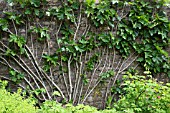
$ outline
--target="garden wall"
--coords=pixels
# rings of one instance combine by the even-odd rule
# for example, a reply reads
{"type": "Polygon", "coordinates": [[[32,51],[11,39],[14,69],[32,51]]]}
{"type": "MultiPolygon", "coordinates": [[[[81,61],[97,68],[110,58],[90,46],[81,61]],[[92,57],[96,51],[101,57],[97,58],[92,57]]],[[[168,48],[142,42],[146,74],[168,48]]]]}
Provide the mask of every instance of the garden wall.
{"type": "MultiPolygon", "coordinates": [[[[63,24],[73,30],[64,32],[74,32],[67,35],[71,39],[76,38],[75,41],[79,40],[84,35],[86,40],[89,40],[88,33],[89,31],[98,34],[102,32],[107,33],[111,31],[114,35],[114,30],[111,30],[108,26],[104,27],[95,27],[91,25],[87,18],[85,14],[80,15],[79,9],[75,15],[78,17],[77,26],[80,28],[75,27],[74,24],[66,25],[69,23],[56,20],[55,18],[49,18],[48,16],[41,18],[37,18],[31,15],[27,16],[28,20],[24,20],[27,26],[19,26],[21,25],[13,26],[12,21],[10,26],[12,32],[16,32],[14,27],[17,27],[17,33],[25,37],[27,46],[29,46],[25,48],[27,51],[26,56],[20,54],[17,56],[13,56],[10,58],[7,56],[3,58],[7,59],[0,63],[1,64],[0,73],[1,79],[3,79],[11,81],[10,88],[11,86],[13,91],[16,87],[21,87],[26,90],[31,91],[25,86],[29,85],[30,89],[35,89],[46,88],[46,91],[50,94],[44,93],[38,97],[40,101],[53,98],[60,102],[64,101],[59,95],[52,95],[52,93],[58,90],[57,88],[58,86],[68,100],[64,100],[66,101],[70,101],[74,104],[81,103],[87,104],[95,106],[99,108],[104,108],[106,104],[107,97],[112,95],[111,90],[115,88],[112,86],[116,86],[122,85],[118,82],[121,80],[123,74],[131,67],[137,69],[142,72],[143,68],[140,67],[139,63],[135,61],[138,57],[138,53],[132,52],[125,60],[115,48],[109,48],[105,46],[92,49],[81,54],[79,57],[75,56],[68,57],[64,56],[62,61],[60,61],[60,65],[54,65],[51,63],[51,67],[46,67],[49,71],[45,72],[40,69],[44,69],[46,62],[47,55],[55,56],[56,51],[63,45],[56,41],[63,37],[65,35],[59,31],[66,30],[60,26],[64,25],[63,24]],[[9,71],[11,71],[9,67],[13,67],[20,72],[22,72],[25,76],[24,82],[19,82],[16,84],[10,77],[9,71]],[[51,39],[43,40],[37,38],[41,37],[34,32],[29,33],[29,29],[33,28],[34,25],[38,28],[47,28],[50,30],[43,29],[45,33],[48,33],[51,39]],[[10,62],[9,66],[7,62],[10,62]],[[88,70],[87,68],[92,68],[93,68],[88,70]],[[114,76],[111,74],[114,73],[114,76]],[[68,59],[65,61],[64,59],[68,59]],[[71,94],[68,92],[72,92],[71,94]]],[[[1,7],[0,8],[0,17],[6,17],[1,11],[15,11],[18,13],[22,13],[17,6],[12,9],[4,2],[0,0],[1,7]]],[[[8,33],[1,33],[3,45],[2,42],[0,46],[2,50],[1,54],[3,57],[3,49],[7,49],[11,47],[7,40],[9,38],[8,33]]],[[[48,5],[42,9],[46,9],[49,7],[57,7],[62,4],[57,0],[48,0],[48,5]]],[[[157,77],[166,82],[168,81],[164,75],[157,77]]],[[[170,15],[170,10],[166,8],[166,12],[170,15]]],[[[167,50],[170,54],[170,50],[168,47],[167,50]]],[[[59,58],[62,56],[58,56],[59,58]]]]}

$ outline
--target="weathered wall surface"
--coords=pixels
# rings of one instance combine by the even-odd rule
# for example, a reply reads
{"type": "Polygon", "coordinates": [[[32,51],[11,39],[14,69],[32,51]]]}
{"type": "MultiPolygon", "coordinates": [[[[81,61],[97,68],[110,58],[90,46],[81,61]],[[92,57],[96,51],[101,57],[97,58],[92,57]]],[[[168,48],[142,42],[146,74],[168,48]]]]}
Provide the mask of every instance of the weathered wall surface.
{"type": "MultiPolygon", "coordinates": [[[[82,55],[80,61],[81,59],[81,64],[77,64],[71,65],[71,77],[73,86],[79,82],[79,87],[77,87],[77,94],[76,94],[74,98],[75,98],[75,103],[82,103],[81,98],[83,98],[87,94],[94,88],[94,90],[87,98],[84,103],[89,104],[95,106],[99,108],[103,108],[105,105],[107,93],[110,88],[115,82],[116,79],[121,77],[125,70],[130,66],[139,68],[137,63],[132,60],[136,58],[136,55],[132,53],[132,56],[129,56],[128,60],[123,60],[123,58],[113,49],[103,48],[99,48],[92,51],[90,51],[85,54],[82,55]],[[93,71],[85,72],[85,65],[87,61],[96,53],[102,54],[99,60],[100,61],[96,63],[93,71]],[[95,86],[100,78],[98,77],[103,73],[108,71],[110,70],[114,70],[116,74],[116,76],[109,79],[106,82],[100,83],[96,86],[95,86]],[[79,76],[83,73],[87,74],[87,78],[91,84],[92,85],[84,85],[82,80],[79,81],[78,75],[79,76]]],[[[29,38],[27,43],[31,50],[36,60],[40,66],[43,65],[43,60],[41,56],[46,53],[51,54],[51,55],[55,53],[58,47],[57,43],[56,42],[56,37],[55,33],[57,32],[59,27],[61,23],[57,22],[53,20],[52,21],[47,18],[42,18],[44,19],[37,19],[30,23],[29,27],[31,28],[33,25],[47,27],[52,31],[50,35],[51,39],[46,42],[48,43],[42,42],[38,42],[37,40],[37,36],[35,35],[29,36],[32,38],[29,38]]],[[[61,89],[66,96],[69,96],[64,81],[63,76],[65,76],[66,81],[69,82],[68,75],[67,73],[60,73],[61,70],[56,66],[51,69],[51,73],[47,73],[50,75],[48,76],[53,76],[54,81],[61,89]]],[[[79,31],[77,37],[82,37],[80,36],[84,35],[85,31],[89,26],[87,22],[87,18],[86,17],[82,17],[79,31]]],[[[0,65],[0,73],[2,80],[4,76],[9,77],[9,72],[8,74],[9,69],[8,67],[4,65],[0,65]]],[[[30,68],[36,74],[38,74],[36,69],[33,63],[27,58],[23,59],[30,68]]],[[[49,7],[54,7],[58,5],[58,0],[48,0],[49,4],[49,7]]],[[[27,29],[21,27],[21,28],[18,29],[19,34],[20,32],[24,37],[27,29]]],[[[5,5],[6,4],[1,2],[4,0],[0,0],[0,5],[3,7],[0,7],[0,11],[4,10],[5,5]]],[[[94,32],[100,32],[100,29],[91,27],[90,30],[94,32]]],[[[47,90],[51,91],[50,86],[47,86],[47,90]]],[[[170,10],[168,9],[167,10],[169,16],[170,14],[170,10]]],[[[18,66],[16,66],[17,69],[22,69],[18,66]]],[[[15,66],[15,62],[10,65],[15,66]]],[[[67,64],[63,64],[66,68],[67,68],[67,64]]],[[[21,83],[21,85],[25,86],[25,83],[21,83]]],[[[169,52],[170,54],[170,49],[168,48],[167,48],[169,52]]],[[[60,98],[55,98],[59,100],[60,102],[60,98]]],[[[67,84],[69,88],[69,86],[71,84],[67,84]]],[[[73,91],[76,91],[74,88],[73,91]]],[[[107,33],[107,29],[106,27],[106,31],[107,33]]],[[[32,80],[31,78],[30,81],[32,80]]]]}

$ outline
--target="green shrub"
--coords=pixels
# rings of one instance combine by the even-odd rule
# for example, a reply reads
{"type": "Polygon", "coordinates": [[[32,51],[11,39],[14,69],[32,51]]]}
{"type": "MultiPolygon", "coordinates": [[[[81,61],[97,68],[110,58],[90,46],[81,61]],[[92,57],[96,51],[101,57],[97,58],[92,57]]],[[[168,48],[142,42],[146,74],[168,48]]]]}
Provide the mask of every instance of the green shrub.
{"type": "Polygon", "coordinates": [[[36,113],[36,108],[34,106],[35,102],[31,99],[30,98],[26,99],[25,99],[20,95],[21,91],[19,88],[18,92],[13,94],[9,92],[4,89],[4,85],[8,83],[4,81],[0,81],[0,87],[1,85],[0,92],[0,113],[36,113]]]}
{"type": "Polygon", "coordinates": [[[54,101],[48,101],[44,102],[39,111],[39,113],[91,113],[95,112],[97,113],[97,109],[94,107],[87,106],[81,105],[74,106],[71,104],[67,104],[63,106],[61,105],[63,104],[56,104],[56,102],[54,101]]]}
{"type": "Polygon", "coordinates": [[[97,108],[91,106],[85,105],[80,104],[76,106],[74,106],[71,104],[69,104],[63,105],[54,101],[46,101],[41,105],[40,109],[36,108],[35,107],[35,101],[30,97],[26,99],[22,96],[20,95],[22,90],[18,89],[17,93],[13,93],[13,94],[9,92],[5,89],[6,84],[7,86],[7,81],[1,81],[0,79],[0,113],[118,113],[114,110],[115,109],[109,110],[98,111],[97,108]]]}
{"type": "Polygon", "coordinates": [[[74,106],[71,104],[67,104],[62,106],[62,104],[56,104],[56,102],[54,101],[46,101],[46,103],[45,101],[41,107],[41,110],[40,108],[38,113],[118,113],[115,109],[107,110],[97,110],[97,108],[91,106],[85,105],[80,104],[76,106],[74,106]]]}
{"type": "Polygon", "coordinates": [[[127,76],[124,77],[125,83],[124,81],[123,87],[124,95],[121,95],[119,100],[113,104],[113,108],[111,109],[99,110],[96,108],[91,106],[85,105],[80,104],[76,106],[74,106],[71,104],[61,105],[63,104],[59,103],[58,104],[54,101],[46,101],[41,105],[40,109],[38,109],[34,107],[35,101],[33,101],[33,98],[29,98],[25,99],[20,95],[22,90],[18,89],[17,93],[11,94],[10,92],[6,91],[4,86],[8,83],[4,81],[0,81],[0,109],[0,113],[170,113],[170,83],[164,84],[161,82],[158,83],[156,80],[150,77],[140,76],[137,75],[133,76],[132,74],[128,73],[127,72],[127,76]]]}
{"type": "Polygon", "coordinates": [[[97,110],[97,108],[90,106],[86,105],[82,105],[80,104],[76,106],[74,106],[71,104],[61,105],[63,104],[58,104],[57,105],[55,101],[45,101],[39,110],[39,113],[170,113],[170,83],[164,84],[162,83],[164,82],[158,82],[150,76],[141,76],[134,74],[133,76],[131,73],[127,72],[127,74],[124,78],[124,82],[122,85],[122,89],[124,93],[124,94],[121,95],[119,100],[113,104],[113,108],[109,110],[108,109],[102,110],[97,110]]]}
{"type": "Polygon", "coordinates": [[[129,72],[127,76],[125,76],[125,82],[123,85],[123,91],[126,93],[119,98],[121,98],[119,101],[114,104],[114,108],[119,111],[123,111],[126,113],[170,113],[170,83],[164,84],[161,82],[158,83],[155,79],[151,78],[150,76],[146,78],[145,76],[140,76],[136,75],[134,76],[131,74],[129,72]]]}

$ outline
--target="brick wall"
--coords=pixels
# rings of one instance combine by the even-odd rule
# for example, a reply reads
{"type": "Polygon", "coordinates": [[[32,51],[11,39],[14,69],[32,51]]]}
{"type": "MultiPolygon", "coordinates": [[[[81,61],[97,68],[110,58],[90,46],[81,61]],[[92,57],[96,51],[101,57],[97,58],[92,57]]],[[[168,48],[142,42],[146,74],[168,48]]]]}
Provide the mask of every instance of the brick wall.
{"type": "MultiPolygon", "coordinates": [[[[82,55],[82,65],[79,64],[75,65],[72,65],[71,70],[71,75],[73,83],[73,86],[75,82],[76,84],[76,75],[80,75],[81,73],[79,69],[80,66],[85,67],[85,65],[89,58],[95,54],[93,53],[98,53],[102,54],[100,59],[100,62],[96,63],[95,67],[93,71],[85,72],[89,81],[92,79],[92,83],[89,87],[89,92],[95,85],[95,84],[99,78],[99,75],[101,75],[101,73],[106,72],[109,70],[115,70],[115,73],[128,66],[128,65],[133,67],[137,66],[137,62],[132,62],[133,60],[136,56],[135,54],[129,57],[128,61],[124,61],[121,57],[114,49],[103,48],[99,48],[92,51],[87,52],[87,57],[86,54],[82,55]]],[[[61,24],[53,19],[52,21],[47,18],[42,18],[41,20],[39,19],[34,20],[36,21],[30,22],[30,27],[34,25],[38,26],[49,27],[50,25],[50,35],[51,37],[49,41],[48,39],[48,44],[44,42],[38,42],[37,40],[37,36],[35,35],[29,36],[29,39],[27,39],[27,43],[35,57],[40,66],[44,65],[43,64],[43,60],[41,58],[42,54],[47,53],[51,54],[51,55],[55,53],[58,46],[56,42],[56,36],[53,34],[57,32],[57,30],[61,24]]],[[[108,79],[106,82],[100,83],[98,85],[91,94],[90,94],[85,102],[85,104],[87,104],[95,106],[99,108],[103,108],[105,106],[106,94],[106,93],[113,83],[114,83],[115,77],[108,79]]],[[[58,66],[51,68],[52,72],[52,75],[54,79],[54,82],[59,86],[66,96],[68,97],[67,92],[63,79],[62,75],[60,75],[60,71],[58,66]]],[[[88,18],[84,17],[83,17],[81,21],[80,29],[77,36],[81,37],[83,33],[85,28],[88,27],[86,22],[88,18]]],[[[81,98],[86,93],[88,86],[89,85],[83,85],[81,80],[80,82],[81,82],[78,88],[78,92],[77,96],[79,96],[79,92],[83,91],[82,92],[81,98]]],[[[9,77],[8,69],[7,66],[1,65],[0,71],[0,75],[3,76],[9,77]]],[[[36,69],[33,64],[32,64],[28,58],[24,57],[23,59],[30,68],[31,70],[37,74],[36,69]]],[[[59,5],[57,0],[48,0],[49,2],[49,7],[53,7],[59,5]]],[[[23,27],[19,27],[18,31],[21,35],[25,36],[26,29],[23,27]]],[[[100,32],[100,29],[96,28],[98,29],[92,27],[90,30],[94,32],[100,32]]],[[[121,79],[122,75],[126,70],[125,68],[116,78],[121,79]]],[[[11,61],[11,65],[16,67],[17,69],[22,70],[19,66],[15,66],[15,62],[11,61]]],[[[49,87],[51,86],[47,86],[47,88],[50,92],[55,91],[49,87]]],[[[66,80],[68,83],[68,74],[64,73],[66,76],[66,80]]],[[[170,11],[168,8],[167,10],[166,10],[170,16],[170,11]]],[[[76,102],[74,103],[78,103],[79,98],[77,97],[76,102]]],[[[24,82],[20,84],[24,86],[26,86],[24,82]]],[[[0,11],[4,10],[1,6],[0,11]]],[[[62,99],[57,97],[58,101],[62,99]]],[[[170,49],[168,48],[167,48],[169,52],[170,54],[170,49]]],[[[136,67],[140,70],[142,69],[138,67],[136,67]]],[[[3,0],[0,0],[1,4],[3,0]]],[[[13,86],[12,84],[12,87],[16,87],[15,85],[13,86]]],[[[4,41],[5,39],[7,37],[4,37],[4,41]]],[[[46,73],[50,75],[51,77],[50,73],[46,73]]],[[[107,33],[107,27],[105,30],[106,30],[107,33]]],[[[164,78],[160,78],[158,79],[162,79],[164,78]]],[[[67,66],[66,64],[63,65],[67,66]]],[[[28,75],[27,78],[29,79],[28,75]]]]}

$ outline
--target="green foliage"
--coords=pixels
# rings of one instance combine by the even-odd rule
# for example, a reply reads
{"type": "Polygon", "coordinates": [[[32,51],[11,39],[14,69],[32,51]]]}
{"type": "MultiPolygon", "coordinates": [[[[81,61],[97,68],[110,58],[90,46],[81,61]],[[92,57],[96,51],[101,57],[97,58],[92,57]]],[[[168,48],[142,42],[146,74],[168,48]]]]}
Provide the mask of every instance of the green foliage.
{"type": "Polygon", "coordinates": [[[33,32],[37,33],[39,37],[38,38],[39,42],[40,41],[47,39],[50,39],[50,35],[48,33],[49,29],[48,31],[48,28],[45,27],[41,28],[33,27],[32,30],[31,28],[29,32],[33,32]]]}
{"type": "MultiPolygon", "coordinates": [[[[159,113],[169,113],[170,104],[170,85],[168,82],[165,86],[162,82],[158,83],[155,79],[150,78],[148,79],[144,76],[133,75],[130,73],[128,71],[126,76],[124,76],[124,81],[123,86],[122,84],[123,90],[121,91],[125,92],[125,94],[120,96],[120,100],[119,100],[113,104],[113,106],[111,104],[110,107],[111,109],[109,110],[97,111],[97,109],[93,107],[81,105],[73,106],[70,104],[63,105],[61,104],[56,104],[56,102],[52,101],[47,101],[42,105],[40,110],[39,111],[39,112],[46,113],[74,113],[72,112],[77,113],[109,113],[154,113],[152,112],[159,113]],[[111,106],[114,107],[112,108],[111,108],[111,106]]],[[[110,104],[113,98],[111,96],[110,99],[110,104]]]]}
{"type": "Polygon", "coordinates": [[[7,92],[4,88],[7,83],[8,82],[2,81],[0,81],[0,84],[2,84],[2,87],[0,89],[0,112],[3,113],[36,113],[36,108],[34,107],[35,103],[31,98],[24,99],[20,94],[21,93],[21,89],[20,91],[19,89],[17,93],[13,93],[13,94],[9,92],[7,92]]]}
{"type": "Polygon", "coordinates": [[[104,73],[101,74],[100,77],[102,81],[103,81],[113,76],[114,76],[114,71],[110,70],[111,71],[108,71],[104,73]]]}
{"type": "MultiPolygon", "coordinates": [[[[106,46],[110,48],[116,48],[122,55],[126,57],[130,54],[132,50],[139,54],[138,62],[140,62],[140,64],[145,70],[149,69],[153,74],[162,73],[170,73],[169,57],[167,52],[163,49],[168,46],[169,36],[168,38],[169,29],[169,21],[165,12],[160,8],[168,1],[163,0],[148,2],[141,0],[135,0],[134,2],[130,2],[112,1],[112,5],[108,0],[99,1],[97,5],[94,0],[87,0],[83,3],[77,2],[73,0],[68,0],[58,7],[49,8],[44,12],[42,11],[40,6],[43,4],[45,5],[46,1],[44,0],[7,0],[9,4],[18,4],[22,7],[24,11],[23,15],[11,12],[5,12],[7,19],[0,19],[0,26],[3,31],[8,31],[8,19],[14,21],[18,25],[24,24],[25,14],[28,15],[34,14],[40,18],[40,12],[45,16],[57,18],[56,19],[63,22],[60,32],[62,36],[61,38],[57,39],[57,43],[61,45],[57,52],[53,58],[49,57],[51,55],[46,55],[45,60],[48,56],[48,62],[53,62],[52,64],[56,65],[56,60],[53,59],[61,55],[60,57],[63,61],[67,61],[70,55],[78,58],[81,53],[89,51],[102,46],[106,46]],[[79,17],[75,11],[79,10],[80,5],[83,5],[83,9],[80,13],[85,14],[91,22],[91,24],[97,27],[104,27],[115,28],[116,33],[115,35],[111,31],[107,33],[89,33],[86,37],[82,36],[80,40],[75,41],[73,40],[74,34],[74,30],[70,27],[77,22],[79,17]],[[126,18],[116,13],[125,10],[127,4],[130,8],[126,16],[126,18]],[[120,5],[120,9],[116,9],[115,4],[120,5]],[[117,24],[118,28],[113,27],[117,24]],[[121,10],[122,5],[124,8],[121,10]],[[87,41],[87,37],[89,38],[87,41]]],[[[29,31],[38,34],[38,40],[42,41],[43,40],[51,38],[47,27],[34,27],[29,31]]],[[[17,36],[11,33],[9,42],[13,42],[18,45],[20,49],[20,53],[23,53],[24,51],[23,45],[26,43],[23,37],[17,36]]],[[[94,63],[89,61],[87,64],[88,69],[92,71],[94,63]]],[[[46,70],[48,70],[50,66],[46,65],[46,70]]],[[[12,52],[16,53],[15,51],[12,52]]]]}
{"type": "Polygon", "coordinates": [[[158,82],[154,79],[149,76],[148,77],[136,75],[132,75],[131,73],[127,72],[127,75],[124,76],[124,81],[125,81],[122,86],[125,93],[125,94],[121,96],[117,103],[114,104],[114,108],[119,111],[123,111],[126,113],[154,113],[152,112],[159,113],[169,113],[170,111],[170,89],[170,85],[169,83],[165,84],[162,83],[164,82],[158,82]]]}
{"type": "Polygon", "coordinates": [[[26,41],[24,37],[15,35],[16,34],[11,34],[9,40],[9,42],[15,45],[16,44],[19,48],[20,54],[23,54],[25,51],[24,46],[26,43],[26,41]]]}
{"type": "Polygon", "coordinates": [[[8,82],[6,81],[4,81],[0,80],[0,88],[5,89],[6,85],[7,87],[8,82]]]}
{"type": "Polygon", "coordinates": [[[45,2],[45,0],[6,0],[12,7],[14,4],[15,3],[19,3],[21,6],[23,8],[27,6],[38,7],[40,7],[41,2],[45,2]]]}
{"type": "Polygon", "coordinates": [[[54,55],[53,56],[51,55],[52,56],[46,55],[41,56],[46,60],[46,62],[51,64],[55,66],[57,65],[58,57],[54,55]]]}
{"type": "Polygon", "coordinates": [[[49,16],[54,16],[56,19],[61,20],[69,20],[71,22],[75,22],[76,19],[74,14],[73,13],[74,11],[78,9],[79,5],[78,2],[74,1],[75,0],[71,1],[73,0],[69,0],[66,2],[61,3],[64,5],[57,7],[49,8],[47,12],[46,10],[46,15],[49,16]]]}
{"type": "MultiPolygon", "coordinates": [[[[61,1],[61,5],[49,8],[46,7],[46,0],[7,0],[12,9],[16,7],[20,7],[18,13],[14,10],[4,12],[5,16],[0,19],[0,32],[3,32],[8,38],[7,47],[9,44],[9,48],[2,46],[1,50],[4,56],[3,57],[13,58],[17,55],[23,54],[17,58],[19,59],[27,52],[27,57],[33,60],[32,63],[35,69],[31,70],[27,65],[22,62],[18,65],[26,66],[27,70],[27,74],[33,74],[39,83],[46,79],[53,83],[52,90],[54,85],[53,76],[49,77],[48,74],[53,75],[52,71],[52,67],[59,67],[61,73],[73,75],[67,70],[68,61],[71,68],[75,68],[73,64],[77,62],[76,67],[78,69],[80,57],[84,58],[86,53],[93,53],[94,50],[107,47],[108,51],[115,49],[125,58],[133,52],[139,56],[137,60],[145,70],[145,72],[150,74],[150,70],[154,74],[166,74],[170,76],[170,57],[165,49],[168,45],[170,41],[168,34],[170,29],[170,23],[165,12],[161,9],[168,0],[154,0],[150,2],[146,2],[145,0],[136,0],[129,2],[114,0],[99,0],[99,4],[94,0],[87,0],[84,2],[78,2],[78,0],[66,0],[65,2],[61,1]],[[36,41],[48,41],[52,37],[56,36],[56,39],[58,48],[54,54],[44,54],[45,48],[42,53],[43,63],[42,62],[44,71],[39,68],[39,65],[36,60],[38,57],[34,57],[34,52],[30,53],[33,48],[25,50],[26,44],[30,34],[33,35],[38,36],[36,41]],[[46,20],[46,18],[61,24],[54,28],[57,33],[50,33],[50,27],[44,27],[40,25],[33,26],[29,26],[27,22],[37,21],[37,22],[46,20]],[[91,29],[83,29],[85,34],[82,36],[79,32],[83,18],[82,17],[87,18],[87,24],[93,25],[91,29]],[[23,37],[18,32],[22,26],[31,27],[30,32],[23,37]],[[93,28],[97,29],[98,32],[94,33],[93,28]],[[39,75],[41,79],[37,79],[39,75]]],[[[117,104],[115,102],[114,106],[118,111],[131,112],[168,112],[167,105],[169,108],[169,95],[169,86],[158,83],[152,79],[147,80],[143,77],[128,75],[131,77],[125,81],[124,88],[121,89],[119,81],[116,81],[115,85],[111,89],[111,93],[114,95],[122,95],[117,104]]],[[[81,105],[75,106],[75,107],[69,104],[63,107],[61,104],[57,104],[54,102],[47,101],[43,105],[39,112],[54,112],[86,112],[100,112],[96,108],[81,105]]],[[[78,70],[76,76],[79,74],[82,82],[86,85],[90,82],[84,71],[92,71],[99,62],[102,52],[100,53],[95,53],[86,59],[85,66],[82,66],[84,70],[78,70]]],[[[10,72],[10,78],[13,82],[18,83],[24,78],[24,75],[11,69],[10,72]]],[[[102,83],[109,78],[114,76],[114,71],[110,70],[108,72],[102,73],[99,77],[102,83]]],[[[45,92],[45,90],[41,88],[31,92],[37,95],[45,92]]],[[[111,108],[112,101],[114,98],[110,96],[107,103],[109,108],[111,108]]],[[[105,110],[101,112],[116,112],[114,109],[110,111],[105,110]]],[[[61,94],[56,91],[53,95],[60,96],[61,94]]],[[[79,85],[75,87],[79,90],[79,85]]],[[[43,83],[48,83],[48,81],[44,81],[43,83]]],[[[33,42],[32,47],[35,46],[33,42]]],[[[70,82],[70,89],[72,85],[70,82]]]]}
{"type": "MultiPolygon", "coordinates": [[[[97,108],[89,106],[82,105],[80,104],[76,106],[71,105],[73,104],[68,104],[64,105],[57,103],[54,101],[46,101],[41,105],[40,109],[38,109],[34,107],[35,101],[33,101],[33,98],[29,98],[25,99],[20,95],[21,93],[21,89],[20,91],[19,89],[17,93],[12,94],[8,92],[4,89],[8,82],[4,81],[0,81],[0,87],[1,85],[0,94],[0,99],[1,97],[0,106],[0,110],[1,112],[14,113],[19,113],[17,112],[26,113],[24,112],[31,113],[123,113],[121,112],[128,113],[153,113],[151,112],[160,113],[168,113],[170,109],[170,85],[168,82],[165,86],[164,84],[160,82],[160,83],[156,82],[156,80],[151,78],[147,79],[146,78],[145,76],[140,76],[136,75],[134,76],[130,73],[128,71],[126,76],[124,76],[124,81],[125,81],[122,86],[125,93],[125,95],[122,95],[117,103],[114,103],[114,108],[107,110],[108,109],[102,110],[97,110],[97,108]]],[[[60,94],[56,92],[57,96],[58,95],[60,94]]]]}
{"type": "Polygon", "coordinates": [[[0,29],[4,31],[7,31],[8,27],[8,21],[6,19],[0,18],[0,29]]]}
{"type": "MultiPolygon", "coordinates": [[[[34,107],[35,103],[34,99],[30,97],[26,99],[24,97],[20,95],[22,90],[18,89],[17,93],[13,93],[13,94],[9,92],[4,89],[7,84],[7,81],[0,81],[0,100],[1,98],[0,105],[0,112],[3,113],[116,113],[115,109],[109,110],[98,111],[97,108],[86,105],[87,106],[83,105],[80,104],[76,106],[74,106],[71,104],[69,104],[63,105],[54,101],[45,101],[40,107],[40,109],[34,107]]],[[[54,95],[61,95],[57,92],[56,91],[54,95]]],[[[38,92],[43,89],[39,89],[41,90],[36,90],[36,93],[38,93],[38,92]]]]}
{"type": "Polygon", "coordinates": [[[10,56],[15,56],[16,54],[14,50],[8,49],[7,50],[5,54],[5,55],[10,56]]]}
{"type": "Polygon", "coordinates": [[[10,69],[10,72],[9,70],[11,80],[16,83],[20,83],[24,78],[24,74],[14,71],[16,70],[10,69]]]}
{"type": "Polygon", "coordinates": [[[146,71],[148,69],[154,73],[168,73],[170,70],[169,66],[170,66],[168,61],[169,57],[166,51],[162,50],[168,45],[169,35],[168,37],[169,29],[169,21],[164,11],[159,8],[162,7],[162,4],[155,1],[149,2],[147,2],[139,0],[135,0],[134,2],[130,2],[129,5],[131,6],[131,10],[129,12],[127,16],[127,19],[125,18],[121,20],[119,25],[118,26],[118,31],[117,33],[118,37],[116,40],[116,47],[120,52],[121,53],[126,56],[130,54],[132,49],[141,55],[137,61],[139,61],[141,65],[143,65],[146,71]]]}
{"type": "Polygon", "coordinates": [[[41,88],[40,89],[36,89],[30,92],[33,94],[37,95],[37,96],[41,93],[45,93],[46,92],[45,89],[41,88]]]}
{"type": "Polygon", "coordinates": [[[90,71],[92,71],[94,67],[94,64],[98,61],[99,55],[100,54],[95,53],[89,60],[86,65],[88,71],[92,70],[90,71]]]}
{"type": "Polygon", "coordinates": [[[112,7],[111,9],[110,1],[101,1],[97,6],[93,0],[87,0],[86,3],[87,3],[87,7],[85,8],[87,8],[85,12],[86,15],[87,13],[87,16],[92,22],[96,27],[103,25],[111,25],[109,26],[114,27],[113,21],[115,17],[116,13],[116,12],[112,7]]]}
{"type": "Polygon", "coordinates": [[[7,16],[5,17],[8,18],[8,19],[13,21],[18,25],[20,25],[24,23],[24,22],[21,17],[23,16],[20,14],[18,14],[14,12],[5,12],[3,13],[7,16]]]}
{"type": "Polygon", "coordinates": [[[38,113],[117,113],[115,109],[109,110],[98,111],[97,108],[91,106],[85,105],[80,104],[76,106],[74,106],[71,104],[61,105],[63,104],[56,104],[56,102],[54,101],[48,101],[44,102],[42,106],[41,107],[41,108],[38,113]]]}
{"type": "Polygon", "coordinates": [[[87,85],[89,82],[89,81],[86,74],[81,74],[81,76],[83,84],[87,85]]]}

